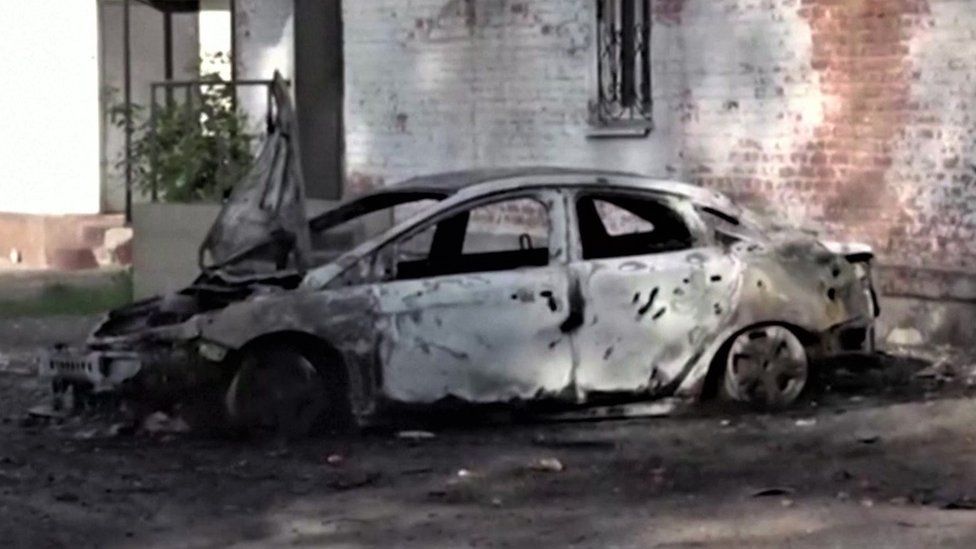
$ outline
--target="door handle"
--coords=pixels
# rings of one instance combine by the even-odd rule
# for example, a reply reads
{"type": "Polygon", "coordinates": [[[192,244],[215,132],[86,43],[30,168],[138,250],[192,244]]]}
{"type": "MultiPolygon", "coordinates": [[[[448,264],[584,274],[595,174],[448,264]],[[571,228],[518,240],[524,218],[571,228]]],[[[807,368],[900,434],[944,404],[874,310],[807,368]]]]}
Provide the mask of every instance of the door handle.
{"type": "Polygon", "coordinates": [[[570,333],[582,326],[584,322],[585,304],[581,290],[579,279],[575,278],[571,282],[568,296],[569,304],[569,311],[567,317],[560,326],[561,333],[570,333]]]}

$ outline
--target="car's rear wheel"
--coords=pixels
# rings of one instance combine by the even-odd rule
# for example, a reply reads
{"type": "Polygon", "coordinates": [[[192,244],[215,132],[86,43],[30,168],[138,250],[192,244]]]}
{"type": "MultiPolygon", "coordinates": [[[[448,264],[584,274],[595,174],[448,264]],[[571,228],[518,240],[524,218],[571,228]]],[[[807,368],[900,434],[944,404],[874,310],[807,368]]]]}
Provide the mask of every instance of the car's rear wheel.
{"type": "Polygon", "coordinates": [[[242,356],[239,367],[226,391],[224,401],[228,418],[235,428],[253,434],[268,434],[291,439],[305,437],[336,424],[342,414],[342,393],[344,389],[336,383],[338,376],[330,375],[327,368],[336,366],[322,364],[298,350],[287,347],[272,346],[267,348],[250,350],[242,356]]]}
{"type": "Polygon", "coordinates": [[[725,358],[722,392],[726,398],[766,408],[777,408],[790,405],[798,399],[809,381],[810,371],[809,359],[805,347],[795,333],[785,326],[769,325],[749,329],[735,336],[730,343],[725,358]]]}

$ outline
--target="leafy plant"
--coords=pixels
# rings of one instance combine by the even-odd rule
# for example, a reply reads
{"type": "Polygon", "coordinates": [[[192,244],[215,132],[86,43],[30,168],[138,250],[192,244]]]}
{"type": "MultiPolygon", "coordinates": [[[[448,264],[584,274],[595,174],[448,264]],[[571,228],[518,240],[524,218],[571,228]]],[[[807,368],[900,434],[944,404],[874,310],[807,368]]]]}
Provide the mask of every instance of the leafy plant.
{"type": "MultiPolygon", "coordinates": [[[[157,97],[156,110],[140,105],[117,102],[109,109],[110,119],[115,126],[125,129],[126,111],[131,109],[134,133],[130,156],[135,188],[148,195],[152,193],[154,180],[158,199],[169,202],[220,201],[253,163],[252,145],[255,137],[249,133],[247,116],[235,107],[232,88],[214,73],[200,78],[207,83],[190,88],[189,97],[183,89],[178,89],[169,97],[157,97]]],[[[124,155],[118,166],[124,169],[124,155]]]]}

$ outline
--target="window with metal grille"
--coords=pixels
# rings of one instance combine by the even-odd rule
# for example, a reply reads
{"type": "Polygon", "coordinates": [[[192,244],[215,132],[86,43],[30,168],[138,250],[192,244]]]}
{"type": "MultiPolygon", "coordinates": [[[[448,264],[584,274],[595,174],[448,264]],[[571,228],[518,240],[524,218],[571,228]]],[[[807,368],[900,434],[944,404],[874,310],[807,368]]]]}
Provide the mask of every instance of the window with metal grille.
{"type": "Polygon", "coordinates": [[[651,0],[597,0],[597,81],[598,87],[596,96],[591,107],[591,117],[594,125],[604,127],[635,127],[650,128],[652,119],[651,44],[651,0]]]}

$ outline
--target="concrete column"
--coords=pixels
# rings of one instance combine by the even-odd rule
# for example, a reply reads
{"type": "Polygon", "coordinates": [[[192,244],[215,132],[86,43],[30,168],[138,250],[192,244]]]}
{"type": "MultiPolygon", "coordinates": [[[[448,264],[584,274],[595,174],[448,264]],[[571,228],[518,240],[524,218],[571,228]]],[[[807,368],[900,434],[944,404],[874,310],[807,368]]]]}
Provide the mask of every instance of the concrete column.
{"type": "Polygon", "coordinates": [[[295,69],[294,90],[298,114],[303,167],[308,193],[311,198],[336,199],[342,197],[344,176],[344,129],[343,124],[344,70],[342,8],[340,0],[295,0],[295,69]]]}

